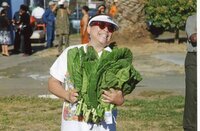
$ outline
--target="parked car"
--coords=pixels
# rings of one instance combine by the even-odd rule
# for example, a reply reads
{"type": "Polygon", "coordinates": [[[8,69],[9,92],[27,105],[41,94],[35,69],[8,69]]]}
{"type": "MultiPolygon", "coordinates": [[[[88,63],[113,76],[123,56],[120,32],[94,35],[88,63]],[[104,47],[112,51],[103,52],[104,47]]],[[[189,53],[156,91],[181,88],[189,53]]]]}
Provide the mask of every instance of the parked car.
{"type": "Polygon", "coordinates": [[[43,23],[38,24],[34,22],[33,24],[32,22],[32,26],[33,32],[30,38],[32,44],[33,43],[44,43],[46,38],[46,25],[43,23]]]}
{"type": "MultiPolygon", "coordinates": [[[[80,21],[82,17],[82,14],[81,9],[80,9],[73,11],[73,13],[69,16],[70,24],[70,33],[72,34],[81,32],[80,31],[80,21]]],[[[97,9],[90,9],[89,12],[89,16],[91,17],[95,15],[97,11],[97,9]]]]}

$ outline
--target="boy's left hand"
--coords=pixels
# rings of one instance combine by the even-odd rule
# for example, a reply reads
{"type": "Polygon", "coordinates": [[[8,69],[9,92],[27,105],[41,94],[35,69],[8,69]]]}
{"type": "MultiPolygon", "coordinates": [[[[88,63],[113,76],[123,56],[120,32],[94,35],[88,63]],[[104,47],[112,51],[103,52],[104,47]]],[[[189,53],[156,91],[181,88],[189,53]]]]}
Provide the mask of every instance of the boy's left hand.
{"type": "Polygon", "coordinates": [[[121,90],[115,90],[111,88],[111,89],[107,91],[105,89],[102,95],[103,99],[102,100],[103,102],[110,103],[114,104],[118,106],[122,105],[124,102],[124,97],[121,90]]]}

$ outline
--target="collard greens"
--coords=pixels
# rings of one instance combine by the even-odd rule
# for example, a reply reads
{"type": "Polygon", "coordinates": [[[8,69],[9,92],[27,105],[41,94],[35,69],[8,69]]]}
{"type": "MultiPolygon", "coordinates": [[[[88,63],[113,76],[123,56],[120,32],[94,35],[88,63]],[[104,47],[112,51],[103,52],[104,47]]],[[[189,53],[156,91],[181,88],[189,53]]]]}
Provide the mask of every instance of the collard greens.
{"type": "Polygon", "coordinates": [[[70,80],[74,85],[75,89],[78,91],[79,95],[77,107],[76,111],[76,115],[83,116],[86,122],[98,123],[104,119],[104,111],[108,111],[113,109],[115,105],[105,103],[101,101],[101,95],[104,90],[108,90],[111,88],[116,89],[122,91],[124,95],[130,94],[133,90],[138,82],[142,80],[142,78],[138,71],[137,72],[132,64],[133,57],[130,50],[126,48],[114,48],[111,52],[104,50],[100,58],[99,58],[97,53],[92,46],[88,46],[86,53],[83,47],[79,48],[76,47],[69,50],[67,55],[68,59],[68,72],[70,76],[70,80]]]}

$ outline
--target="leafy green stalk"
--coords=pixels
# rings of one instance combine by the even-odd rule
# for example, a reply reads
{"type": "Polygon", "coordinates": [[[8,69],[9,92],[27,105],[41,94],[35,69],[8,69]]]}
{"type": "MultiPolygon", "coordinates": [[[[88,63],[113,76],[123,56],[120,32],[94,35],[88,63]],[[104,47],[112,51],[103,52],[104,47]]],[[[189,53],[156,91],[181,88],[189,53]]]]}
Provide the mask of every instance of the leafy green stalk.
{"type": "Polygon", "coordinates": [[[73,49],[69,50],[68,57],[69,62],[68,70],[70,77],[74,83],[75,87],[79,90],[79,95],[80,97],[77,106],[76,115],[80,115],[84,116],[84,121],[89,122],[98,123],[104,119],[104,112],[112,110],[116,105],[102,102],[102,96],[103,90],[108,90],[112,88],[123,91],[124,96],[132,92],[138,82],[142,80],[141,75],[135,69],[132,64],[133,59],[132,54],[130,50],[126,48],[120,48],[122,49],[115,48],[112,52],[104,51],[99,59],[97,53],[91,46],[87,47],[87,52],[84,52],[83,48],[78,49],[78,48],[73,49]]]}

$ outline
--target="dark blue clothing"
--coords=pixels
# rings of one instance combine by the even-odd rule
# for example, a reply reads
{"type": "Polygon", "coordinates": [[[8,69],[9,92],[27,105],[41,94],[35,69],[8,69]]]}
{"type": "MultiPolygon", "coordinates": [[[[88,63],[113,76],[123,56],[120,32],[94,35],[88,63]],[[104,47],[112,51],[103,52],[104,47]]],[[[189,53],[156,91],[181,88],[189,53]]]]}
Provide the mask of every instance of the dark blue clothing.
{"type": "Polygon", "coordinates": [[[53,27],[47,26],[47,48],[54,46],[53,45],[54,37],[55,35],[54,34],[55,28],[53,27]]]}
{"type": "Polygon", "coordinates": [[[20,22],[22,25],[22,27],[20,31],[21,32],[20,36],[21,36],[20,40],[21,38],[21,42],[20,46],[21,52],[25,53],[26,54],[30,55],[32,54],[32,50],[30,38],[32,34],[32,29],[30,25],[30,15],[26,12],[24,13],[20,16],[20,22]]]}
{"type": "Polygon", "coordinates": [[[19,23],[20,19],[19,11],[17,11],[16,13],[15,11],[15,15],[14,13],[13,20],[15,21],[14,25],[15,23],[14,28],[15,32],[14,43],[14,53],[18,53],[20,48],[20,41],[21,43],[20,38],[20,33],[18,21],[19,23]]]}
{"type": "Polygon", "coordinates": [[[55,27],[55,15],[50,8],[48,8],[43,15],[43,17],[42,18],[47,27],[47,48],[52,47],[53,46],[53,42],[55,34],[54,35],[55,27]]]}
{"type": "Polygon", "coordinates": [[[20,18],[19,11],[16,11],[13,17],[13,20],[17,21],[16,22],[20,20],[20,18]]]}

